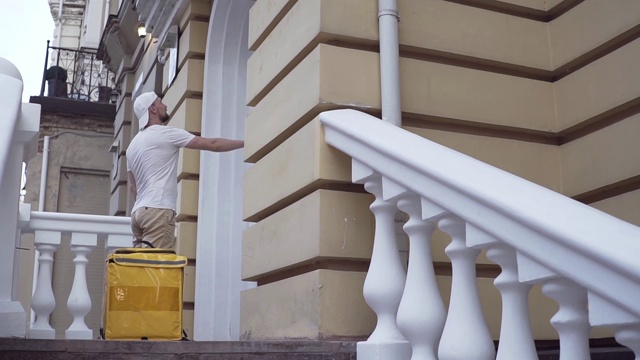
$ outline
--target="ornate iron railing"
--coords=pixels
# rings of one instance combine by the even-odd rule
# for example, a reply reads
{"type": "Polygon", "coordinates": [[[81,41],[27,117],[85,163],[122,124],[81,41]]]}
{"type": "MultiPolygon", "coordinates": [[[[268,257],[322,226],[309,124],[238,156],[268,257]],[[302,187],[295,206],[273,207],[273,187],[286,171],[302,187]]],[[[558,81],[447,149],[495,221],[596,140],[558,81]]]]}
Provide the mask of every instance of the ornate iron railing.
{"type": "Polygon", "coordinates": [[[76,50],[51,46],[48,40],[40,96],[45,96],[45,84],[47,88],[47,96],[65,98],[92,102],[115,103],[118,93],[115,87],[115,74],[107,69],[96,57],[97,50],[76,50]]]}

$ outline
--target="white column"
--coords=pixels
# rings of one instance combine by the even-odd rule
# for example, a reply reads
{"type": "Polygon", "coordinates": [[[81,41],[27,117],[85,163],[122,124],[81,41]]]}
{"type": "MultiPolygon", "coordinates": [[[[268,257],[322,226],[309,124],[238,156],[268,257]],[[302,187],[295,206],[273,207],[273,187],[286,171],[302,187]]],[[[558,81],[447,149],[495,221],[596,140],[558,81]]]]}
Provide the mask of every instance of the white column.
{"type": "Polygon", "coordinates": [[[452,237],[452,241],[445,251],[451,260],[452,268],[452,287],[447,318],[438,352],[439,360],[495,360],[495,350],[493,340],[490,334],[480,305],[476,280],[475,261],[481,250],[468,248],[465,239],[465,223],[460,219],[453,217],[447,217],[439,221],[439,227],[452,237]]]}
{"type": "Polygon", "coordinates": [[[22,148],[25,144],[11,143],[6,159],[5,173],[0,174],[0,219],[0,272],[0,319],[0,335],[4,337],[24,337],[26,333],[26,313],[21,303],[17,301],[16,293],[18,269],[18,262],[17,250],[19,238],[17,226],[19,207],[20,180],[23,154],[22,148]]]}
{"type": "Polygon", "coordinates": [[[495,279],[494,284],[501,294],[502,298],[502,316],[499,346],[496,360],[509,360],[513,359],[526,360],[538,360],[530,324],[528,302],[528,295],[532,285],[520,283],[518,278],[517,259],[515,250],[503,244],[494,243],[487,248],[487,257],[501,267],[501,274],[495,279]]]}
{"type": "Polygon", "coordinates": [[[560,360],[585,360],[590,359],[589,341],[590,325],[588,319],[587,296],[587,290],[567,279],[563,278],[555,278],[543,282],[542,287],[543,293],[557,302],[559,306],[559,311],[551,318],[551,323],[558,332],[560,343],[560,360]]]}
{"type": "Polygon", "coordinates": [[[437,284],[431,254],[430,240],[437,224],[422,219],[420,198],[414,195],[404,197],[398,200],[398,208],[411,216],[409,220],[403,227],[409,237],[410,246],[407,278],[397,317],[398,326],[404,336],[412,346],[412,360],[437,360],[437,353],[438,345],[445,324],[446,312],[437,284]]]}
{"type": "Polygon", "coordinates": [[[37,151],[37,140],[39,131],[40,113],[40,105],[34,104],[22,103],[23,82],[19,71],[13,64],[4,58],[0,58],[0,114],[3,124],[3,130],[0,135],[0,193],[0,258],[0,337],[25,337],[27,330],[26,311],[18,300],[17,291],[19,268],[17,246],[20,240],[18,228],[19,197],[22,163],[34,157],[37,151]]]}
{"type": "Polygon", "coordinates": [[[31,327],[29,337],[41,339],[55,339],[55,330],[50,326],[49,317],[55,306],[55,299],[52,287],[52,281],[53,255],[60,243],[62,233],[54,231],[35,231],[35,242],[37,250],[40,252],[39,263],[40,263],[36,288],[32,298],[32,308],[36,316],[36,321],[31,327]]]}
{"type": "Polygon", "coordinates": [[[87,285],[86,272],[86,268],[88,261],[87,256],[97,244],[97,234],[73,233],[71,240],[71,250],[75,255],[74,261],[75,268],[74,281],[67,303],[68,308],[73,317],[73,321],[69,328],[65,331],[65,339],[93,339],[93,332],[86,324],[84,319],[91,309],[92,304],[87,285]]]}
{"type": "Polygon", "coordinates": [[[396,209],[395,205],[384,201],[382,195],[382,181],[380,177],[371,177],[365,183],[365,189],[376,197],[370,208],[375,217],[375,234],[374,243],[370,266],[365,280],[363,292],[366,302],[377,315],[377,325],[371,336],[364,342],[359,342],[357,346],[358,360],[381,359],[389,359],[400,360],[409,359],[411,355],[411,347],[398,328],[396,322],[397,312],[404,288],[406,275],[400,259],[395,233],[394,224],[396,209]]]}
{"type": "Polygon", "coordinates": [[[21,103],[23,85],[21,75],[16,67],[6,59],[0,58],[0,115],[3,120],[3,130],[0,136],[0,191],[0,262],[0,318],[0,337],[25,337],[27,328],[26,323],[26,312],[17,298],[18,276],[19,267],[17,251],[19,239],[17,226],[22,162],[27,161],[34,156],[37,149],[37,137],[39,129],[40,109],[39,105],[21,103]]]}

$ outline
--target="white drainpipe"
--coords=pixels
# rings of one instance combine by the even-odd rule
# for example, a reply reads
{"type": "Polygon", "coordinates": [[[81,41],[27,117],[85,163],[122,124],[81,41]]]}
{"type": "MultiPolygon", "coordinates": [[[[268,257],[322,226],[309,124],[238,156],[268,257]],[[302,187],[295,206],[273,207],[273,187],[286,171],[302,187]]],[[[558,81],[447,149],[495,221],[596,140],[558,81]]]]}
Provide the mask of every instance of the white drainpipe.
{"type": "Polygon", "coordinates": [[[48,165],[49,155],[50,137],[45,135],[43,146],[43,153],[41,175],[40,189],[39,196],[39,202],[38,211],[44,211],[45,200],[45,196],[47,183],[47,179],[48,165]]]}
{"type": "Polygon", "coordinates": [[[378,15],[379,21],[380,54],[381,90],[382,112],[382,120],[397,126],[402,124],[401,112],[400,76],[399,71],[399,50],[398,27],[399,18],[396,0],[379,0],[379,11],[378,15]]]}
{"type": "MultiPolygon", "coordinates": [[[[43,153],[41,173],[41,177],[39,195],[38,211],[44,211],[47,182],[48,165],[50,145],[50,136],[45,136],[43,146],[43,153]]],[[[39,251],[35,250],[33,278],[32,289],[32,295],[35,290],[37,283],[37,275],[39,271],[39,251]]],[[[36,320],[35,312],[31,310],[30,322],[32,326],[36,320]]]]}

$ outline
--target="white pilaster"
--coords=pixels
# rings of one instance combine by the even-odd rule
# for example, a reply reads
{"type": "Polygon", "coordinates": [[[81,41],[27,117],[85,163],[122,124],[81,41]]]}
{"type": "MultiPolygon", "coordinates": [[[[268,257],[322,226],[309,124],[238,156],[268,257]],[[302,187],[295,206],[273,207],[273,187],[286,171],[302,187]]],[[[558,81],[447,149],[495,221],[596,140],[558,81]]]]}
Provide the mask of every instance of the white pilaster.
{"type": "Polygon", "coordinates": [[[0,338],[15,337],[21,338],[26,336],[26,315],[23,305],[18,301],[0,301],[0,322],[3,326],[0,326],[0,338]]]}
{"type": "Polygon", "coordinates": [[[31,104],[23,104],[21,99],[23,88],[22,78],[17,68],[10,61],[0,57],[0,116],[3,120],[4,129],[0,134],[0,205],[0,249],[0,275],[0,325],[0,337],[24,337],[26,333],[26,314],[24,309],[17,299],[17,282],[18,266],[16,252],[20,240],[18,226],[19,198],[22,162],[27,161],[35,154],[37,137],[39,129],[40,111],[39,105],[31,104]]]}
{"type": "Polygon", "coordinates": [[[26,313],[21,303],[17,301],[16,294],[18,267],[16,249],[19,244],[17,222],[18,218],[21,162],[23,157],[23,144],[14,144],[9,149],[6,159],[5,173],[1,174],[0,185],[3,190],[0,193],[0,240],[0,245],[3,249],[0,253],[0,273],[4,275],[0,277],[0,325],[0,337],[24,337],[26,333],[26,313]]]}

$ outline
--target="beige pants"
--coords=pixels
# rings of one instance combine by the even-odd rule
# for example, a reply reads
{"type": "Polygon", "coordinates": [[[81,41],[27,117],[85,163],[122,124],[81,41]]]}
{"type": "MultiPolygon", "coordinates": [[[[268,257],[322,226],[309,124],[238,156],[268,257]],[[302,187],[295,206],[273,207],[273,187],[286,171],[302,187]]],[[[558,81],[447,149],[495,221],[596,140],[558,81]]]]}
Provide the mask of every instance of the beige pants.
{"type": "MultiPolygon", "coordinates": [[[[175,212],[171,209],[163,209],[147,207],[141,207],[133,213],[131,219],[132,231],[136,241],[136,246],[138,246],[140,241],[145,241],[149,242],[156,248],[174,248],[175,240],[175,212]]],[[[144,244],[142,247],[146,247],[144,244]]]]}

